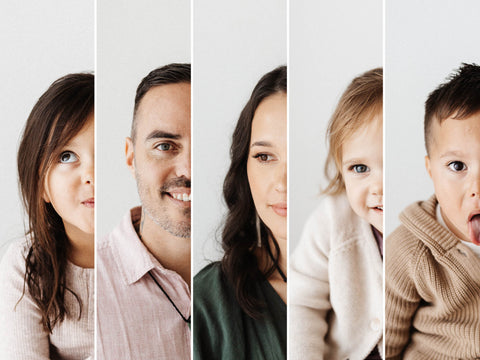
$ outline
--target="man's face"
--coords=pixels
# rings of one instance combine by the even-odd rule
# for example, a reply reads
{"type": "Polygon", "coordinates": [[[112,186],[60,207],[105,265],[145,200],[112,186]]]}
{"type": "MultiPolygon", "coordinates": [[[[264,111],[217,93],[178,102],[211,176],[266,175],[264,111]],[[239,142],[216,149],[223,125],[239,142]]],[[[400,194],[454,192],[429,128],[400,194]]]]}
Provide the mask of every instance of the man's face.
{"type": "Polygon", "coordinates": [[[157,86],[152,88],[146,93],[141,101],[136,114],[136,139],[134,144],[127,138],[127,163],[135,176],[143,209],[147,217],[172,235],[180,237],[190,237],[191,219],[191,203],[190,198],[191,166],[190,84],[184,83],[157,86]]]}
{"type": "Polygon", "coordinates": [[[433,121],[429,150],[429,156],[425,157],[427,171],[432,179],[437,197],[445,223],[454,234],[461,239],[480,245],[479,235],[480,231],[480,206],[480,112],[465,119],[458,120],[450,118],[446,119],[440,125],[437,121],[433,121]]]}

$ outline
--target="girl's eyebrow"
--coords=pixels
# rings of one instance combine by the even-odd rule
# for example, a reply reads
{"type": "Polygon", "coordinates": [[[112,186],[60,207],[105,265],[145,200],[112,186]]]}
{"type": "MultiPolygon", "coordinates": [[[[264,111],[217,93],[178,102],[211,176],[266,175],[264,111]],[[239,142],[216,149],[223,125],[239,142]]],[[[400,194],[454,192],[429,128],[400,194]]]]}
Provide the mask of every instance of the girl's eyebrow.
{"type": "Polygon", "coordinates": [[[363,163],[364,161],[363,159],[359,158],[354,158],[350,159],[346,159],[348,160],[342,162],[343,167],[344,166],[350,164],[354,164],[363,163]]]}
{"type": "Polygon", "coordinates": [[[273,146],[270,142],[266,141],[257,141],[253,143],[252,142],[251,148],[253,148],[255,146],[272,147],[273,146]]]}

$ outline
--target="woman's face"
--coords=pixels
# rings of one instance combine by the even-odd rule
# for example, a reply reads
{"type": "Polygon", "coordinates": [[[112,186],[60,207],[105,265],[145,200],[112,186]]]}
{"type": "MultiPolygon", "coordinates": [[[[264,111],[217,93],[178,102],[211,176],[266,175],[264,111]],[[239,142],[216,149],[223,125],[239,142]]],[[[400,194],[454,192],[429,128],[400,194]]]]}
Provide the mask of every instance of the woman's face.
{"type": "Polygon", "coordinates": [[[285,93],[277,93],[264,99],[257,108],[253,117],[247,167],[247,172],[249,184],[256,210],[260,218],[272,232],[276,240],[286,240],[287,234],[287,97],[285,93]]]}
{"type": "Polygon", "coordinates": [[[94,119],[92,113],[84,126],[77,135],[73,137],[67,145],[62,149],[59,158],[54,160],[46,175],[44,198],[45,202],[50,202],[63,221],[66,233],[69,239],[74,239],[82,236],[94,234],[94,119]]]}

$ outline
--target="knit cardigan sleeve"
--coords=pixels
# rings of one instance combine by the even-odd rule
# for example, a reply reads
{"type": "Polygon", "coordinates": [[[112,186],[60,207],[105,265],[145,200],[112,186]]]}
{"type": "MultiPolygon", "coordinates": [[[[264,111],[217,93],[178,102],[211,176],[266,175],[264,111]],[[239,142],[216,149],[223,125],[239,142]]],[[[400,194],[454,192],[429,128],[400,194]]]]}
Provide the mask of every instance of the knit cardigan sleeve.
{"type": "MultiPolygon", "coordinates": [[[[325,336],[328,330],[327,313],[332,308],[329,300],[330,290],[328,271],[328,260],[331,231],[327,216],[319,216],[322,211],[321,207],[311,216],[305,225],[301,240],[293,255],[290,265],[290,273],[289,284],[291,284],[289,310],[290,314],[289,331],[289,359],[296,360],[323,359],[325,351],[325,336]]],[[[323,210],[323,215],[329,214],[323,210]]]]}
{"type": "Polygon", "coordinates": [[[44,360],[49,359],[49,334],[43,328],[41,321],[41,313],[26,288],[24,295],[25,255],[26,251],[25,244],[18,242],[11,245],[3,257],[0,266],[0,312],[1,316],[0,327],[0,352],[2,358],[13,360],[24,360],[29,359],[44,360]]]}
{"type": "Polygon", "coordinates": [[[410,340],[412,323],[414,315],[419,306],[421,298],[417,290],[417,285],[414,280],[416,268],[418,265],[416,259],[421,258],[421,254],[425,249],[418,240],[414,238],[404,226],[399,226],[387,239],[385,262],[385,312],[386,322],[385,337],[386,347],[385,349],[386,359],[402,359],[402,354],[410,340]]]}

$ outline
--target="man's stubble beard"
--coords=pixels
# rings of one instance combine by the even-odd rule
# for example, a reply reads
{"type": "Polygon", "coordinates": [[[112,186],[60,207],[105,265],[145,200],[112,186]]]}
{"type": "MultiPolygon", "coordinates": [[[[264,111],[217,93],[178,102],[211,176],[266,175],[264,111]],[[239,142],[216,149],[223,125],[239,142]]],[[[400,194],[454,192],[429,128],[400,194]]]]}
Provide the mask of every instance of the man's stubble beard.
{"type": "Polygon", "coordinates": [[[137,189],[142,204],[142,208],[146,215],[157,225],[172,235],[177,237],[186,238],[190,238],[191,232],[191,209],[187,208],[183,209],[183,216],[189,220],[182,221],[176,221],[172,218],[167,205],[166,206],[165,201],[161,201],[162,195],[161,191],[157,190],[154,192],[158,198],[151,199],[148,193],[148,189],[144,184],[142,178],[136,170],[137,189]],[[158,199],[159,203],[155,203],[157,199],[158,199]]]}

